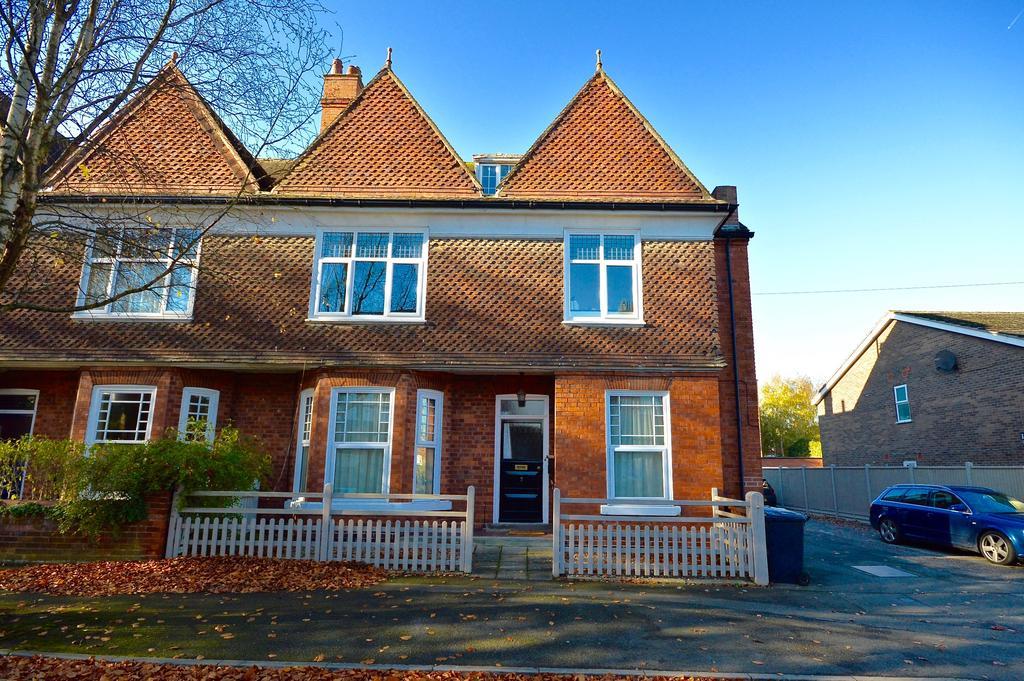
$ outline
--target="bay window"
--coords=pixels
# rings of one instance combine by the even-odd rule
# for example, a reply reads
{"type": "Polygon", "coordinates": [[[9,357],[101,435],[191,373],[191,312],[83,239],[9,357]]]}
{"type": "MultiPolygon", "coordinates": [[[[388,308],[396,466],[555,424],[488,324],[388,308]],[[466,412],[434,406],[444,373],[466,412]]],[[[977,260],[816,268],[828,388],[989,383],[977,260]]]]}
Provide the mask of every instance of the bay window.
{"type": "Polygon", "coordinates": [[[156,388],[152,386],[95,386],[92,393],[86,439],[86,444],[105,443],[140,443],[149,440],[152,425],[151,420],[156,388]]]}
{"type": "Polygon", "coordinates": [[[77,303],[83,305],[98,303],[133,289],[141,289],[100,306],[75,313],[77,317],[140,318],[189,318],[192,312],[201,231],[189,228],[133,228],[99,231],[89,246],[77,303]]]}
{"type": "Polygon", "coordinates": [[[440,494],[441,455],[441,440],[443,408],[443,393],[431,390],[417,390],[417,396],[413,491],[414,494],[440,494]]]}
{"type": "Polygon", "coordinates": [[[422,231],[325,231],[318,235],[311,316],[320,319],[347,319],[407,321],[422,321],[424,313],[426,254],[426,233],[422,231]]]}
{"type": "Polygon", "coordinates": [[[608,492],[610,498],[672,498],[671,466],[668,421],[668,393],[650,393],[623,391],[607,393],[608,492]]]}
{"type": "Polygon", "coordinates": [[[187,387],[183,389],[181,409],[179,420],[179,438],[185,441],[196,442],[213,442],[215,435],[219,397],[219,391],[201,388],[187,387]]]}
{"type": "Polygon", "coordinates": [[[361,388],[337,388],[332,391],[331,415],[332,433],[329,444],[325,480],[333,484],[333,492],[340,493],[386,494],[389,488],[394,390],[390,388],[361,388]]]}
{"type": "Polygon", "coordinates": [[[566,240],[566,264],[565,268],[566,298],[565,321],[585,323],[641,323],[640,249],[638,235],[634,233],[568,233],[566,240]]]}

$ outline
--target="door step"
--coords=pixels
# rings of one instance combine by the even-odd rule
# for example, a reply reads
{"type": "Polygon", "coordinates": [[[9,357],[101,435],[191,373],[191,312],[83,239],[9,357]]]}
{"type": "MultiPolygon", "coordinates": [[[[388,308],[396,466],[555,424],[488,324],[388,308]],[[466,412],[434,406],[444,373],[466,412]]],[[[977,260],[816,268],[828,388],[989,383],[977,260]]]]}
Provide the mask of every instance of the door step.
{"type": "Polygon", "coordinates": [[[532,537],[550,535],[550,525],[542,523],[492,523],[486,524],[481,534],[485,536],[532,537]]]}

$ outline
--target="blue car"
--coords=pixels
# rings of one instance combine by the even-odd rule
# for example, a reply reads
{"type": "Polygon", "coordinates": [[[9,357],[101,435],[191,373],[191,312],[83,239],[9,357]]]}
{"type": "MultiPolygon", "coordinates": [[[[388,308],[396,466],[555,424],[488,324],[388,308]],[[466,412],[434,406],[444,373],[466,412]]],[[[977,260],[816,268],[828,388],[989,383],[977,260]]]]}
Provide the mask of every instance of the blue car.
{"type": "Polygon", "coordinates": [[[1024,502],[991,489],[979,487],[901,484],[886,488],[870,506],[870,522],[885,543],[895,543],[905,540],[916,540],[979,553],[991,562],[1002,565],[1015,564],[1024,554],[1024,502]]]}

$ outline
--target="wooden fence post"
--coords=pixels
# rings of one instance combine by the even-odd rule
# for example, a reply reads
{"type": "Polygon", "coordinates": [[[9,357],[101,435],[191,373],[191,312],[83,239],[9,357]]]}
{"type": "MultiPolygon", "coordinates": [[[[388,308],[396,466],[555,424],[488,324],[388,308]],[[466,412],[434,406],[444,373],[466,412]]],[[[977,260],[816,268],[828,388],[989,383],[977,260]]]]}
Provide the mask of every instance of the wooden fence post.
{"type": "Polygon", "coordinates": [[[835,464],[830,464],[831,478],[831,482],[833,501],[834,517],[839,518],[838,507],[838,501],[836,483],[836,475],[835,464]]]}
{"type": "Polygon", "coordinates": [[[177,485],[172,495],[170,511],[165,548],[165,557],[170,558],[174,557],[177,550],[177,538],[180,522],[180,516],[178,510],[179,502],[182,490],[182,485],[177,485]]]}
{"type": "Polygon", "coordinates": [[[472,565],[474,534],[475,512],[475,487],[471,485],[467,488],[466,527],[466,531],[463,539],[462,570],[467,574],[472,574],[472,565]]]}
{"type": "MultiPolygon", "coordinates": [[[[715,487],[711,487],[711,500],[716,501],[719,496],[719,488],[715,487]]],[[[712,513],[712,517],[720,517],[720,508],[715,505],[711,506],[712,513]]]]}
{"type": "Polygon", "coordinates": [[[552,576],[558,578],[561,573],[561,560],[562,556],[560,531],[561,529],[560,510],[561,500],[560,490],[557,486],[553,491],[552,512],[552,576]]]}
{"type": "Polygon", "coordinates": [[[745,495],[750,522],[754,555],[753,577],[756,585],[765,585],[769,584],[768,562],[766,540],[764,502],[762,493],[752,491],[745,495]]]}
{"type": "Polygon", "coordinates": [[[331,537],[333,530],[331,526],[331,517],[333,493],[332,492],[333,488],[331,483],[324,484],[322,504],[322,511],[320,523],[320,541],[317,560],[326,561],[330,559],[331,537]]]}

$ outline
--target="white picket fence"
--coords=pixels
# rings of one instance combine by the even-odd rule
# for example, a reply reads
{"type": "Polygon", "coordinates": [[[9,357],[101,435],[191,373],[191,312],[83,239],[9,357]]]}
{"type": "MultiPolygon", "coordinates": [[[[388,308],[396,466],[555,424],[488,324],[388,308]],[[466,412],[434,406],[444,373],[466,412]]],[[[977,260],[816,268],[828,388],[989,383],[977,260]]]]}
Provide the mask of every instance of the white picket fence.
{"type": "Polygon", "coordinates": [[[189,499],[215,498],[235,501],[230,507],[193,505],[178,509],[178,494],[172,508],[165,556],[246,556],[325,561],[356,561],[383,568],[413,572],[472,572],[474,487],[470,486],[466,495],[362,494],[333,495],[331,485],[325,485],[323,493],[304,493],[300,502],[293,493],[249,491],[205,491],[190,493],[189,499]],[[428,510],[415,506],[415,502],[449,502],[464,505],[464,510],[428,510]],[[363,502],[346,508],[335,507],[335,500],[363,502]],[[261,505],[259,499],[272,500],[261,505]]]}
{"type": "Polygon", "coordinates": [[[968,462],[960,466],[829,466],[821,468],[762,467],[762,474],[775,490],[779,506],[810,513],[862,520],[868,520],[871,502],[887,487],[899,483],[954,485],[973,485],[992,488],[1019,498],[1024,498],[1024,466],[980,466],[968,462]]]}
{"type": "Polygon", "coordinates": [[[622,500],[587,498],[563,498],[556,487],[553,494],[552,545],[553,549],[552,574],[556,577],[567,575],[575,576],[749,579],[760,585],[769,583],[765,534],[763,498],[759,492],[749,492],[744,500],[721,497],[715,488],[709,500],[629,500],[628,505],[636,508],[675,506],[681,508],[679,516],[647,515],[609,515],[622,500]],[[604,506],[606,513],[564,514],[564,505],[604,506]],[[685,516],[686,510],[696,507],[711,509],[710,516],[685,516]]]}

